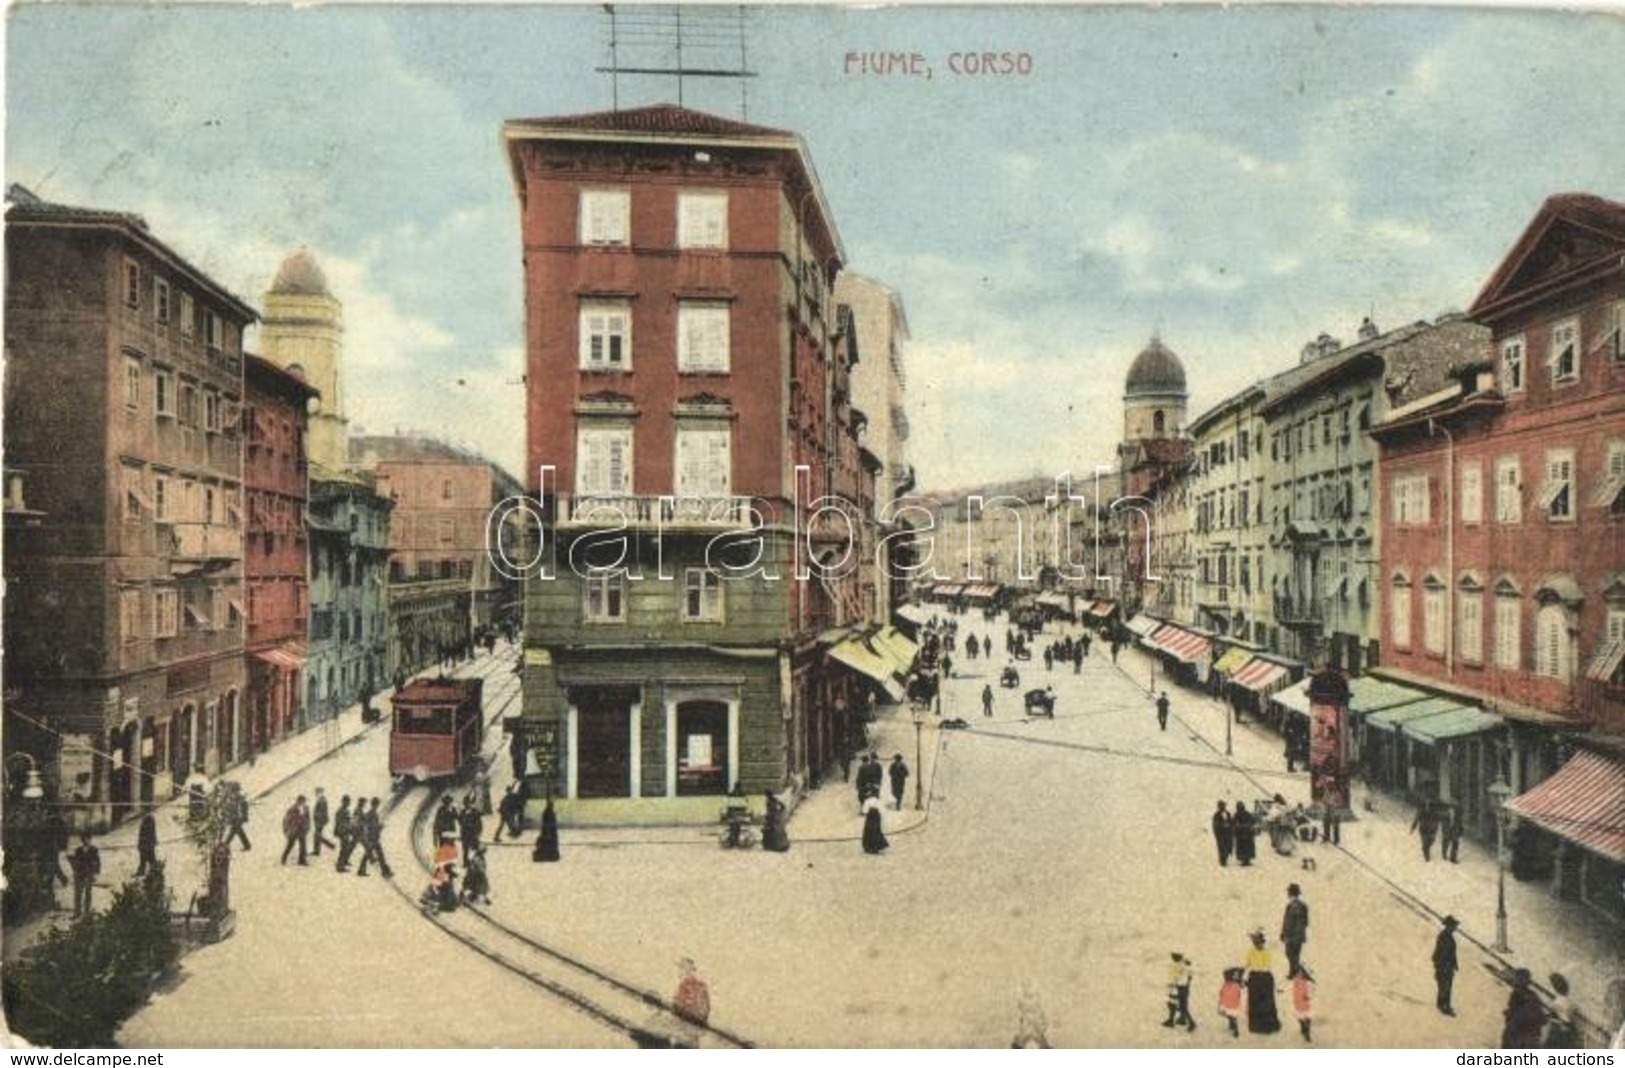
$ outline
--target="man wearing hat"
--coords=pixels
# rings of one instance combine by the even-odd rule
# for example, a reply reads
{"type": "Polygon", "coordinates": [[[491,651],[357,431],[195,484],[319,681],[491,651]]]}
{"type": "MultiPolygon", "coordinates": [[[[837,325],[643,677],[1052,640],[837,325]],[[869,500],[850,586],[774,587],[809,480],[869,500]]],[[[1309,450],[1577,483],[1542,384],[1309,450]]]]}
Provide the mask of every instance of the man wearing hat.
{"type": "Polygon", "coordinates": [[[1451,1004],[1453,978],[1458,969],[1457,950],[1454,934],[1459,922],[1452,914],[1443,918],[1441,930],[1436,939],[1432,960],[1437,990],[1436,1006],[1440,1012],[1446,1015],[1456,1015],[1451,1004]]]}
{"type": "Polygon", "coordinates": [[[1295,976],[1300,967],[1302,947],[1307,938],[1307,928],[1309,924],[1309,909],[1301,897],[1301,890],[1298,884],[1292,883],[1287,888],[1288,901],[1284,910],[1280,938],[1284,945],[1288,964],[1288,978],[1295,976]]]}
{"type": "Polygon", "coordinates": [[[894,806],[895,810],[901,810],[907,780],[910,773],[902,755],[898,753],[894,757],[888,771],[892,793],[894,797],[894,806]]]}

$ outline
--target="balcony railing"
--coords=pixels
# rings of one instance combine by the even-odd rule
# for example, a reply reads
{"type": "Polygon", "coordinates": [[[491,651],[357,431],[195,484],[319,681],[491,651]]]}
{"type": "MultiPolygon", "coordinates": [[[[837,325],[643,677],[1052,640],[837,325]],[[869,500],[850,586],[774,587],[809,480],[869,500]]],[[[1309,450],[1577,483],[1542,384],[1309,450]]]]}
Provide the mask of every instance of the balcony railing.
{"type": "Polygon", "coordinates": [[[1317,625],[1324,621],[1324,611],[1322,603],[1317,600],[1279,596],[1275,598],[1274,613],[1278,622],[1286,626],[1309,625],[1317,625]]]}
{"type": "Polygon", "coordinates": [[[560,495],[560,526],[581,528],[624,525],[630,528],[709,528],[726,529],[741,528],[750,524],[750,498],[745,496],[707,497],[667,497],[640,495],[604,495],[568,496],[560,495]]]}
{"type": "MultiPolygon", "coordinates": [[[[179,522],[159,525],[160,535],[167,529],[169,533],[169,554],[176,559],[189,560],[237,560],[243,557],[242,531],[232,527],[195,522],[179,522]]],[[[165,545],[160,538],[160,547],[165,545]]]]}

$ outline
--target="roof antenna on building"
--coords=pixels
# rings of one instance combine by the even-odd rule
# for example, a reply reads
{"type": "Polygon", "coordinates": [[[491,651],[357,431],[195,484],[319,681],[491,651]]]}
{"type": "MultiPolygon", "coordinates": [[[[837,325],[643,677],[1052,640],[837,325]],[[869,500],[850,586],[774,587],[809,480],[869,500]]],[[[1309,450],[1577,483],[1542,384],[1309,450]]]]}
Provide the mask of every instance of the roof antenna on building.
{"type": "Polygon", "coordinates": [[[686,106],[685,81],[692,78],[733,78],[741,80],[741,119],[749,112],[744,80],[757,76],[748,67],[746,32],[749,15],[747,8],[696,6],[685,12],[681,5],[635,7],[622,15],[612,3],[602,5],[609,24],[609,65],[596,67],[595,72],[611,74],[613,109],[619,111],[618,81],[621,74],[677,78],[677,106],[686,106]]]}

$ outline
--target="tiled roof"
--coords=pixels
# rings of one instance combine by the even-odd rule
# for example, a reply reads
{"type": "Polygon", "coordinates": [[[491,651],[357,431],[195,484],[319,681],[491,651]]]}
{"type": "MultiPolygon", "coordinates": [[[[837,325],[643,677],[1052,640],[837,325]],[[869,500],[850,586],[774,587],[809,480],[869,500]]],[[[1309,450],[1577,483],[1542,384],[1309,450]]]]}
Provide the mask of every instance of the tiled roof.
{"type": "Polygon", "coordinates": [[[130,226],[142,231],[147,231],[148,227],[144,218],[138,214],[75,206],[46,201],[19,184],[14,183],[7,188],[6,199],[9,203],[6,213],[6,218],[49,219],[112,223],[130,226]]]}
{"type": "Polygon", "coordinates": [[[668,103],[663,103],[639,108],[516,120],[521,123],[557,129],[576,129],[585,131],[693,135],[789,138],[795,136],[788,131],[738,121],[668,103]]]}

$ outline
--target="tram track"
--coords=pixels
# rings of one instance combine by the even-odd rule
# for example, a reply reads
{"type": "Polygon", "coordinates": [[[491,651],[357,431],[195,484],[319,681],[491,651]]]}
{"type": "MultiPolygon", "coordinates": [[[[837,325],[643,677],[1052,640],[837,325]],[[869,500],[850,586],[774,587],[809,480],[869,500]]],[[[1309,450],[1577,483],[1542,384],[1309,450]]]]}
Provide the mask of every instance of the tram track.
{"type": "MultiPolygon", "coordinates": [[[[640,1046],[700,1043],[708,1047],[753,1048],[755,1043],[725,1028],[680,1020],[671,1004],[658,993],[619,978],[578,957],[501,922],[482,909],[467,904],[450,913],[429,913],[422,909],[410,886],[395,878],[388,885],[428,923],[467,950],[563,1002],[640,1046]]],[[[409,823],[408,846],[426,883],[433,870],[432,858],[425,846],[424,827],[447,788],[424,785],[397,792],[391,800],[390,812],[417,796],[409,823]]],[[[516,675],[511,684],[499,687],[483,724],[488,731],[519,698],[520,686],[516,675]]],[[[485,768],[496,755],[492,753],[481,756],[485,768]]]]}

